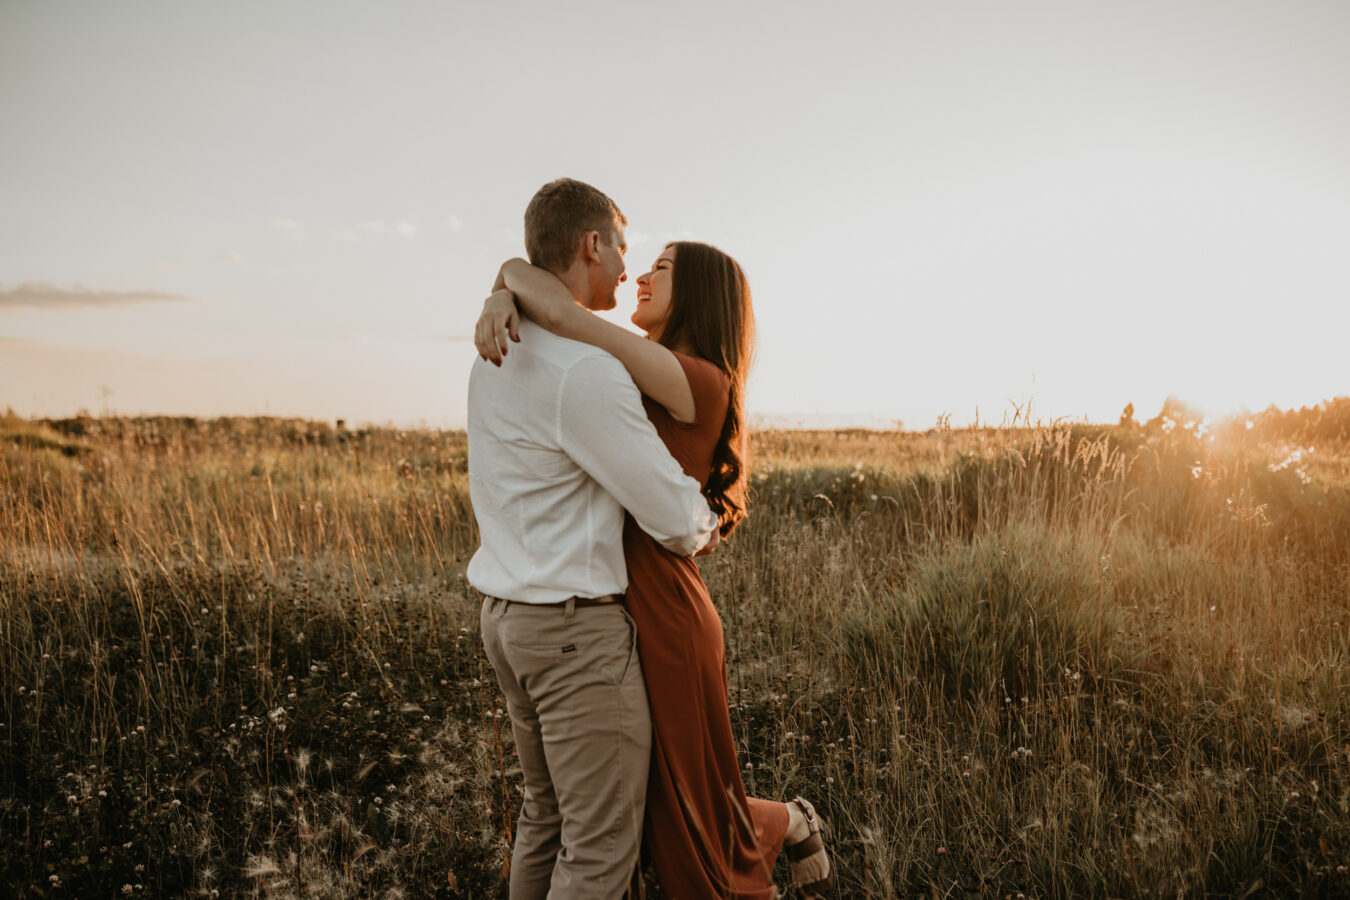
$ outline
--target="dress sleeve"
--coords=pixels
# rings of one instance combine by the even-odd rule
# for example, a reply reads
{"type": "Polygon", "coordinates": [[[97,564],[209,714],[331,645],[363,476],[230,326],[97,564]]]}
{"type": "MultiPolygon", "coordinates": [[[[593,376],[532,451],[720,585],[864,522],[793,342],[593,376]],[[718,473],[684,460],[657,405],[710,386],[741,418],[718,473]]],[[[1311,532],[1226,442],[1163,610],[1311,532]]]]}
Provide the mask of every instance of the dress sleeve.
{"type": "Polygon", "coordinates": [[[687,423],[686,428],[709,429],[719,434],[728,409],[730,383],[728,377],[712,363],[705,360],[680,353],[674,353],[686,375],[695,404],[695,418],[693,423],[687,423]]]}

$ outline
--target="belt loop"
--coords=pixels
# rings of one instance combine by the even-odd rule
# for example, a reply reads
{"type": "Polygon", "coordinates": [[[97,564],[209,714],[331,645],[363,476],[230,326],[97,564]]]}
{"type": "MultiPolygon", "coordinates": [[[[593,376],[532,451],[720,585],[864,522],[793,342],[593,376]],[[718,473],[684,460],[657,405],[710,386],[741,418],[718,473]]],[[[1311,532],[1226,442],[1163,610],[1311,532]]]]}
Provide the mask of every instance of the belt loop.
{"type": "Polygon", "coordinates": [[[569,622],[573,620],[576,603],[576,597],[569,597],[566,601],[564,607],[564,621],[569,622]]]}

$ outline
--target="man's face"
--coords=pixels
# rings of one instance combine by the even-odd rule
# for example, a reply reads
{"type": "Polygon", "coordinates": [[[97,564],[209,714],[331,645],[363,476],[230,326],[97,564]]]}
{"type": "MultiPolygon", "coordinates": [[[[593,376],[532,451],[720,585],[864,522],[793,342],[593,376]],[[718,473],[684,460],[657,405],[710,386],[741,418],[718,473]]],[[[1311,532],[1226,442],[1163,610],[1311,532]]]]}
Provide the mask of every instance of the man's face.
{"type": "Polygon", "coordinates": [[[623,227],[616,224],[611,234],[600,233],[596,250],[598,261],[593,261],[590,268],[591,298],[586,308],[597,311],[612,309],[618,304],[615,294],[618,285],[626,280],[625,254],[627,249],[626,238],[623,227]]]}

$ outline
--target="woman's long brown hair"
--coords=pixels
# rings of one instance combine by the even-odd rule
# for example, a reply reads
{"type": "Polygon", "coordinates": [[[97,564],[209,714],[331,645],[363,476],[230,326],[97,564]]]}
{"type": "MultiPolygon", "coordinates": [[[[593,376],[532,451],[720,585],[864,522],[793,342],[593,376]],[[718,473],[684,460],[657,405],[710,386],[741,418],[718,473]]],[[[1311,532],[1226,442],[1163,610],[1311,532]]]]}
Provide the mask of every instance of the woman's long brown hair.
{"type": "Polygon", "coordinates": [[[675,249],[670,314],[658,337],[662,346],[691,348],[694,354],[716,365],[730,380],[729,404],[721,435],[713,453],[712,472],[702,492],[721,520],[720,533],[726,537],[747,514],[748,443],[744,420],[743,403],[745,383],[754,352],[754,319],[749,284],[736,260],[711,245],[680,240],[666,245],[675,249]]]}

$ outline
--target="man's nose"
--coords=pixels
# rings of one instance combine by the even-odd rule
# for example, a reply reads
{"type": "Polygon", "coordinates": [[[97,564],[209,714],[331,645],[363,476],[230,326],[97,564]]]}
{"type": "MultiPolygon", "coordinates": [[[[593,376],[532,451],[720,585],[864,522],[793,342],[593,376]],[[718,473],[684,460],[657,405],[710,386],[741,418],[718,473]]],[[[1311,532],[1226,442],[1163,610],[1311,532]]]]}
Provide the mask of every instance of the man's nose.
{"type": "Polygon", "coordinates": [[[621,283],[627,280],[627,276],[626,272],[622,272],[619,278],[619,282],[621,283]]]}

